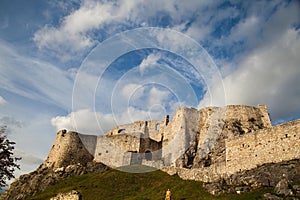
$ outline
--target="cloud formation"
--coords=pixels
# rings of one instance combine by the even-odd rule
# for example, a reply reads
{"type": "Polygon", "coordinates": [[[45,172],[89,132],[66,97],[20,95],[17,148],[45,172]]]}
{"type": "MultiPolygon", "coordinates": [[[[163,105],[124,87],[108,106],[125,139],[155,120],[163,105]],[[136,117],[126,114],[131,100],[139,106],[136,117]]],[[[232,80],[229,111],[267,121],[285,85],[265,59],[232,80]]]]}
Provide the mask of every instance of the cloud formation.
{"type": "Polygon", "coordinates": [[[69,113],[67,116],[57,116],[51,119],[51,124],[57,128],[57,130],[65,129],[70,130],[75,130],[79,132],[88,134],[91,133],[96,134],[100,134],[108,130],[114,126],[114,120],[112,114],[103,114],[99,112],[95,112],[88,109],[82,109],[84,110],[80,110],[69,113]]]}
{"type": "Polygon", "coordinates": [[[68,73],[52,64],[33,57],[28,57],[24,55],[18,53],[16,47],[8,44],[0,40],[0,57],[5,58],[11,58],[9,59],[0,59],[0,88],[6,90],[10,92],[29,99],[43,102],[48,103],[62,107],[70,107],[71,101],[71,96],[72,88],[73,84],[69,77],[68,73]]]}
{"type": "Polygon", "coordinates": [[[3,104],[7,103],[5,99],[1,96],[0,97],[0,105],[5,105],[3,104]]]}
{"type": "MultiPolygon", "coordinates": [[[[300,41],[299,37],[300,31],[293,29],[289,29],[277,40],[254,51],[245,57],[239,64],[239,68],[228,76],[224,78],[223,83],[225,88],[226,100],[226,104],[239,104],[256,105],[262,103],[268,105],[271,115],[275,121],[281,120],[285,118],[291,118],[295,114],[300,112],[300,88],[298,87],[300,84],[300,72],[299,68],[300,58],[298,54],[300,51],[300,41]]],[[[201,103],[204,107],[206,101],[208,104],[210,97],[207,93],[201,103]]],[[[214,88],[220,88],[220,85],[215,85],[214,88]]]]}
{"type": "MultiPolygon", "coordinates": [[[[101,41],[107,38],[107,36],[131,28],[150,26],[168,27],[180,31],[184,32],[199,40],[204,38],[213,31],[213,27],[220,19],[214,17],[213,12],[217,5],[221,4],[221,1],[196,1],[182,2],[174,0],[166,1],[155,0],[151,1],[144,0],[136,1],[117,0],[112,2],[108,1],[84,0],[78,9],[72,11],[61,19],[60,23],[55,25],[46,25],[37,31],[34,35],[33,39],[39,48],[56,52],[56,56],[65,59],[71,59],[75,55],[81,54],[101,41]],[[195,13],[203,13],[201,16],[195,13]]],[[[227,17],[232,16],[232,12],[228,12],[225,8],[226,12],[218,11],[222,17],[227,17]]]]}
{"type": "Polygon", "coordinates": [[[148,68],[156,67],[154,66],[156,65],[158,60],[159,60],[161,56],[157,54],[151,54],[149,55],[143,60],[139,66],[139,69],[142,76],[148,68]]]}

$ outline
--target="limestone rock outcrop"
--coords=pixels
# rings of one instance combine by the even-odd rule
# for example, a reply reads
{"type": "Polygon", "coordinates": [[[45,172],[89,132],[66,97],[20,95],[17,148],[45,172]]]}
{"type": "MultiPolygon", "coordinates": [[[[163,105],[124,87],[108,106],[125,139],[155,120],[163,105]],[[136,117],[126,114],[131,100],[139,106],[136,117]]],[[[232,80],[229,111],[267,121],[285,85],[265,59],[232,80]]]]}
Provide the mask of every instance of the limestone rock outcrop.
{"type": "Polygon", "coordinates": [[[74,190],[68,193],[60,193],[56,196],[49,199],[51,200],[80,200],[82,199],[80,193],[78,191],[74,190]]]}
{"type": "Polygon", "coordinates": [[[68,177],[76,175],[80,175],[88,173],[101,173],[107,170],[107,166],[106,166],[101,163],[97,163],[93,161],[93,157],[85,147],[78,133],[69,131],[61,130],[57,134],[54,144],[51,149],[45,162],[41,165],[33,172],[20,176],[16,181],[12,183],[7,191],[0,196],[0,200],[18,200],[25,199],[45,189],[49,186],[60,180],[64,179],[68,177]]]}

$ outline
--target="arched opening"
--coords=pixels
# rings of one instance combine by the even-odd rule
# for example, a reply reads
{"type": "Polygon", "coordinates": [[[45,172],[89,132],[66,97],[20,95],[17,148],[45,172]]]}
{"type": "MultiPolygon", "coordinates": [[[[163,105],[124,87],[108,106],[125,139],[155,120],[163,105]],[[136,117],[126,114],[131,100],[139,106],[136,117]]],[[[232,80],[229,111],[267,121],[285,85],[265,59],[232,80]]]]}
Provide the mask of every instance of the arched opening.
{"type": "Polygon", "coordinates": [[[160,129],[160,124],[158,122],[156,125],[156,130],[159,131],[160,129]]]}
{"type": "Polygon", "coordinates": [[[125,133],[125,129],[120,129],[119,128],[118,133],[125,133]]]}
{"type": "Polygon", "coordinates": [[[152,155],[151,151],[147,150],[145,153],[145,159],[148,160],[152,160],[152,155]]]}

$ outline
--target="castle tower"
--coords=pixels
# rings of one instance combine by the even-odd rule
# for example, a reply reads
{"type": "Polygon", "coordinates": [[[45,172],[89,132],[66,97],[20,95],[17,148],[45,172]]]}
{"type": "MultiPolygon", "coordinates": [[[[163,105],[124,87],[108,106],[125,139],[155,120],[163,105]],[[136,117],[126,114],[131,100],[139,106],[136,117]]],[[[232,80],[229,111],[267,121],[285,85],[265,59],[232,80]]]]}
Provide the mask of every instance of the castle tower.
{"type": "Polygon", "coordinates": [[[92,161],[93,157],[85,147],[80,138],[78,133],[64,130],[60,130],[57,134],[56,138],[52,147],[44,164],[48,167],[58,168],[67,166],[72,164],[76,164],[80,163],[80,164],[84,165],[88,162],[92,161]]]}
{"type": "Polygon", "coordinates": [[[267,108],[266,105],[260,104],[259,103],[258,107],[261,113],[261,119],[263,123],[264,127],[269,128],[273,127],[272,126],[268,111],[267,112],[267,108]]]}

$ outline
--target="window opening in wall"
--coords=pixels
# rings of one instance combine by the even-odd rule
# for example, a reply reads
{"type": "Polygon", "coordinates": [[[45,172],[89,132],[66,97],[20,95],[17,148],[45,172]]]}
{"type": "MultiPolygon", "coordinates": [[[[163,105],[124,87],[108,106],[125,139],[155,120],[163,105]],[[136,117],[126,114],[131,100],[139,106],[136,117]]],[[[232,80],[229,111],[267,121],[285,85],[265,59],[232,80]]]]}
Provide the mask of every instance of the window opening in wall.
{"type": "Polygon", "coordinates": [[[285,134],[285,137],[288,138],[288,134],[285,134]]]}
{"type": "Polygon", "coordinates": [[[120,129],[119,128],[118,133],[124,133],[125,131],[125,129],[120,129]]]}
{"type": "Polygon", "coordinates": [[[108,150],[106,150],[106,153],[108,153],[108,150]]]}
{"type": "Polygon", "coordinates": [[[159,131],[160,129],[160,124],[158,122],[156,125],[156,130],[159,131]]]}
{"type": "Polygon", "coordinates": [[[148,160],[152,160],[152,155],[151,151],[147,150],[145,153],[145,159],[148,160]]]}
{"type": "Polygon", "coordinates": [[[212,163],[211,158],[209,155],[205,160],[204,163],[204,167],[210,167],[212,163]]]}

